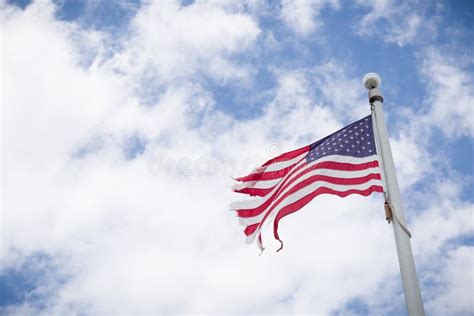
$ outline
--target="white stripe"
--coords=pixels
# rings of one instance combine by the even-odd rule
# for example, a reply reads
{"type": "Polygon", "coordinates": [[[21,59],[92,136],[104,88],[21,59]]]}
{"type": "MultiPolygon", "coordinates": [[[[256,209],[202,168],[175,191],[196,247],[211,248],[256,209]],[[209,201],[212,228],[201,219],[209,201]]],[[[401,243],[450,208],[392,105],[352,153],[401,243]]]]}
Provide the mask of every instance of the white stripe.
{"type": "MultiPolygon", "coordinates": [[[[322,186],[317,182],[305,187],[300,190],[289,196],[276,207],[267,218],[264,223],[264,225],[260,225],[252,235],[247,236],[247,243],[252,243],[255,238],[266,224],[272,222],[275,218],[278,213],[282,208],[295,202],[301,199],[310,194],[320,187],[322,186]]],[[[350,189],[367,190],[370,186],[377,185],[382,186],[381,180],[375,179],[360,185],[354,185],[350,187],[350,189]]],[[[337,185],[325,185],[325,187],[331,188],[337,185]]],[[[255,224],[259,222],[262,220],[253,223],[255,224]]]]}
{"type": "MultiPolygon", "coordinates": [[[[245,188],[262,189],[267,189],[272,188],[279,183],[282,179],[276,179],[272,180],[264,180],[256,181],[241,183],[236,183],[231,187],[235,190],[241,190],[245,188]]],[[[362,174],[366,171],[363,170],[359,171],[342,171],[334,170],[334,174],[340,174],[340,176],[335,175],[334,177],[349,178],[356,177],[360,177],[356,175],[357,173],[358,172],[362,174]],[[346,175],[351,172],[355,173],[354,174],[353,176],[348,176],[346,175]]],[[[300,171],[307,169],[305,168],[300,171]]],[[[319,169],[322,170],[324,169],[319,169]]]]}
{"type": "MultiPolygon", "coordinates": [[[[331,176],[331,177],[348,179],[367,176],[372,173],[376,173],[380,174],[380,170],[379,167],[373,167],[362,170],[354,171],[347,171],[328,169],[316,169],[309,172],[303,175],[296,180],[290,185],[283,190],[282,192],[278,193],[278,196],[281,196],[290,190],[296,185],[301,182],[311,177],[316,175],[331,176]]],[[[257,204],[259,205],[255,207],[247,207],[249,206],[253,206],[255,205],[254,201],[258,201],[258,199],[254,199],[246,202],[253,202],[251,203],[241,203],[237,206],[240,206],[239,210],[244,209],[251,209],[255,208],[259,206],[264,203],[257,204]]]]}
{"type": "MultiPolygon", "coordinates": [[[[252,205],[257,205],[253,207],[256,207],[262,203],[264,203],[282,184],[284,178],[281,178],[277,179],[279,182],[277,186],[275,186],[273,190],[268,193],[264,197],[254,198],[250,200],[244,200],[233,202],[231,203],[230,208],[231,210],[235,210],[245,208],[245,209],[252,208],[253,208],[252,205]]],[[[306,164],[306,160],[304,160],[294,166],[291,170],[295,168],[299,168],[305,165],[306,164]]],[[[303,167],[305,168],[301,168],[301,171],[307,168],[308,166],[303,167]]],[[[293,176],[292,175],[289,179],[293,178],[293,176]]]]}
{"type": "MultiPolygon", "coordinates": [[[[254,183],[262,181],[274,181],[272,180],[251,180],[247,181],[244,181],[237,184],[244,185],[247,183],[254,183]]],[[[290,169],[292,170],[305,164],[306,163],[306,159],[304,159],[302,160],[296,164],[290,169]]],[[[259,173],[265,173],[265,171],[263,172],[257,172],[258,168],[259,169],[263,167],[260,167],[255,169],[248,175],[259,173]]],[[[287,175],[288,173],[284,174],[281,174],[283,175],[279,178],[273,180],[279,181],[287,175]]]]}
{"type": "MultiPolygon", "coordinates": [[[[331,156],[326,156],[318,159],[311,162],[311,164],[329,161],[344,163],[348,163],[359,164],[372,161],[377,160],[377,156],[375,155],[370,156],[366,157],[358,157],[338,155],[329,155],[331,156]]],[[[266,168],[264,172],[257,172],[257,170],[262,168],[263,167],[259,167],[255,169],[248,175],[259,173],[266,173],[267,169],[266,168]]],[[[293,167],[292,169],[305,163],[307,159],[304,159],[293,167]]],[[[242,183],[251,182],[255,182],[255,180],[251,180],[247,181],[243,181],[242,183]]],[[[285,177],[283,175],[281,178],[285,177]]]]}
{"type": "MultiPolygon", "coordinates": [[[[254,234],[247,236],[246,241],[247,244],[251,244],[254,241],[255,237],[255,232],[254,234]]],[[[261,241],[257,239],[256,244],[257,242],[257,245],[262,252],[264,249],[263,245],[259,242],[261,241]]]]}
{"type": "MultiPolygon", "coordinates": [[[[381,180],[376,179],[372,179],[360,185],[345,185],[335,184],[324,181],[317,181],[308,186],[307,187],[312,188],[309,193],[321,187],[332,189],[336,191],[343,192],[353,189],[363,190],[367,189],[372,185],[382,185],[381,180]]],[[[266,212],[265,211],[260,214],[256,216],[252,217],[244,218],[240,217],[238,218],[240,225],[247,226],[258,223],[262,220],[266,212]]],[[[301,191],[306,190],[305,186],[299,190],[293,193],[287,197],[279,203],[286,205],[293,203],[291,202],[287,203],[288,198],[289,200],[294,202],[293,196],[299,196],[301,191]]],[[[307,194],[303,195],[306,196],[307,194]]]]}
{"type": "Polygon", "coordinates": [[[266,167],[264,172],[276,171],[281,170],[290,166],[298,162],[302,159],[308,154],[309,150],[302,154],[301,154],[298,156],[289,160],[277,162],[271,164],[267,166],[266,167]]]}
{"type": "Polygon", "coordinates": [[[238,191],[243,189],[245,188],[266,189],[271,188],[278,184],[281,180],[280,177],[279,179],[269,180],[252,181],[248,182],[241,183],[237,183],[233,185],[233,189],[238,191]]]}
{"type": "MultiPolygon", "coordinates": [[[[346,163],[360,164],[377,160],[375,155],[363,158],[349,157],[350,161],[347,156],[334,156],[327,156],[332,158],[332,160],[327,160],[323,158],[318,160],[313,161],[300,170],[294,174],[288,177],[289,180],[295,177],[303,171],[312,166],[318,163],[325,161],[330,161],[346,163]]],[[[248,200],[238,201],[231,203],[230,210],[247,209],[252,209],[257,207],[261,205],[273,195],[281,186],[283,180],[282,178],[280,183],[270,192],[266,195],[262,197],[255,198],[248,200]]],[[[299,167],[305,163],[305,161],[300,162],[295,168],[299,167]]],[[[334,172],[336,171],[332,169],[316,169],[319,170],[330,170],[334,172]]],[[[344,171],[347,172],[356,172],[354,171],[344,171]]],[[[348,176],[349,179],[352,176],[348,176]]]]}

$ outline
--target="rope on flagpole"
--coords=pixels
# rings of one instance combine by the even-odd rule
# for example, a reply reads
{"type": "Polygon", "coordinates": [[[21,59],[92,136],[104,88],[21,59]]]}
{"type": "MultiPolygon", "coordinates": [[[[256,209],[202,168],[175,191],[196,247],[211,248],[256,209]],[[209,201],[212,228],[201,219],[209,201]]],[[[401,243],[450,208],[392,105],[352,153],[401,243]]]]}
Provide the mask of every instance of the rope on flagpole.
{"type": "MultiPolygon", "coordinates": [[[[402,229],[408,236],[411,239],[412,235],[408,228],[402,222],[397,215],[397,213],[393,211],[393,207],[389,199],[385,197],[385,201],[384,203],[386,220],[387,220],[389,224],[391,223],[392,219],[396,219],[394,220],[399,224],[402,229]]],[[[384,191],[384,195],[386,195],[385,193],[384,191]]]]}
{"type": "MultiPolygon", "coordinates": [[[[382,180],[384,191],[383,193],[385,202],[384,203],[385,214],[386,220],[390,224],[394,218],[396,222],[397,222],[402,229],[408,236],[409,238],[413,237],[411,233],[404,223],[399,218],[392,205],[388,196],[388,192],[386,190],[387,186],[386,184],[384,171],[383,164],[383,160],[379,158],[379,162],[381,166],[382,180]]],[[[380,146],[378,136],[376,131],[374,131],[375,142],[377,150],[378,154],[380,146]]],[[[371,103],[371,113],[373,117],[373,121],[376,115],[373,102],[371,103]]],[[[373,123],[374,127],[376,125],[373,123]]]]}

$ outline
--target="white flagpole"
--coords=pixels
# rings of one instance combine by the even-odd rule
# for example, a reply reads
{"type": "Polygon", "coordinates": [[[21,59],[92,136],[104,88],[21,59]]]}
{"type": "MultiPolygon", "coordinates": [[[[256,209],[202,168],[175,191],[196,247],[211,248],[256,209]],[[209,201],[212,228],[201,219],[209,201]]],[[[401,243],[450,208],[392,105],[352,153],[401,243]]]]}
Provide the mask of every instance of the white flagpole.
{"type": "Polygon", "coordinates": [[[419,285],[411,246],[409,236],[402,226],[405,225],[405,219],[404,212],[401,201],[401,197],[389,140],[387,128],[383,108],[383,98],[380,90],[381,80],[377,74],[373,73],[369,73],[364,76],[363,81],[364,86],[368,89],[369,101],[373,107],[374,123],[375,121],[374,132],[378,140],[379,157],[381,158],[382,168],[386,186],[384,195],[386,194],[392,206],[393,217],[398,219],[401,223],[396,220],[392,221],[401,275],[404,291],[406,305],[409,315],[425,315],[420,289],[419,285]]]}

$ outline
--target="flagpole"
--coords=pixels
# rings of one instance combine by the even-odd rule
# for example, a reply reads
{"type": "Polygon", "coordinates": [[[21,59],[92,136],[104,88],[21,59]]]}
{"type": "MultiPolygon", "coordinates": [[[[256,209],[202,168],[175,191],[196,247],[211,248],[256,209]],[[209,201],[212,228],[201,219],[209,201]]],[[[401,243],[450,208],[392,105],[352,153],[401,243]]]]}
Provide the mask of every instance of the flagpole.
{"type": "Polygon", "coordinates": [[[377,74],[373,73],[369,73],[364,76],[363,81],[364,86],[368,89],[369,101],[372,107],[375,125],[374,132],[378,140],[379,158],[380,156],[385,183],[385,191],[386,198],[390,201],[394,215],[401,223],[396,220],[392,221],[400,269],[408,315],[425,315],[420,289],[419,285],[411,246],[409,236],[404,229],[405,219],[398,182],[390,145],[383,107],[383,98],[380,90],[381,80],[377,74]]]}

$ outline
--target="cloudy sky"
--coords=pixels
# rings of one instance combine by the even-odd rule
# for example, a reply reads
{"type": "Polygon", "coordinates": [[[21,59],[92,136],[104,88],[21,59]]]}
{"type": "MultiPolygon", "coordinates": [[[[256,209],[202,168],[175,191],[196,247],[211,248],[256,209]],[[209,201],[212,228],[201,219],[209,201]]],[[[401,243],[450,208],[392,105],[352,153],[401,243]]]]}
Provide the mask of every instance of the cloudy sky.
{"type": "Polygon", "coordinates": [[[425,306],[430,315],[473,315],[473,234],[474,40],[474,1],[438,1],[259,1],[21,0],[0,0],[1,46],[1,129],[2,197],[0,259],[0,315],[72,315],[241,314],[398,315],[406,313],[392,228],[385,222],[381,195],[347,197],[321,196],[299,212],[282,220],[279,234],[285,241],[285,249],[279,253],[269,231],[265,231],[267,249],[261,257],[256,246],[247,244],[229,204],[243,196],[231,192],[232,176],[241,176],[276,154],[309,144],[370,113],[362,76],[371,70],[381,75],[389,130],[425,306]]]}

